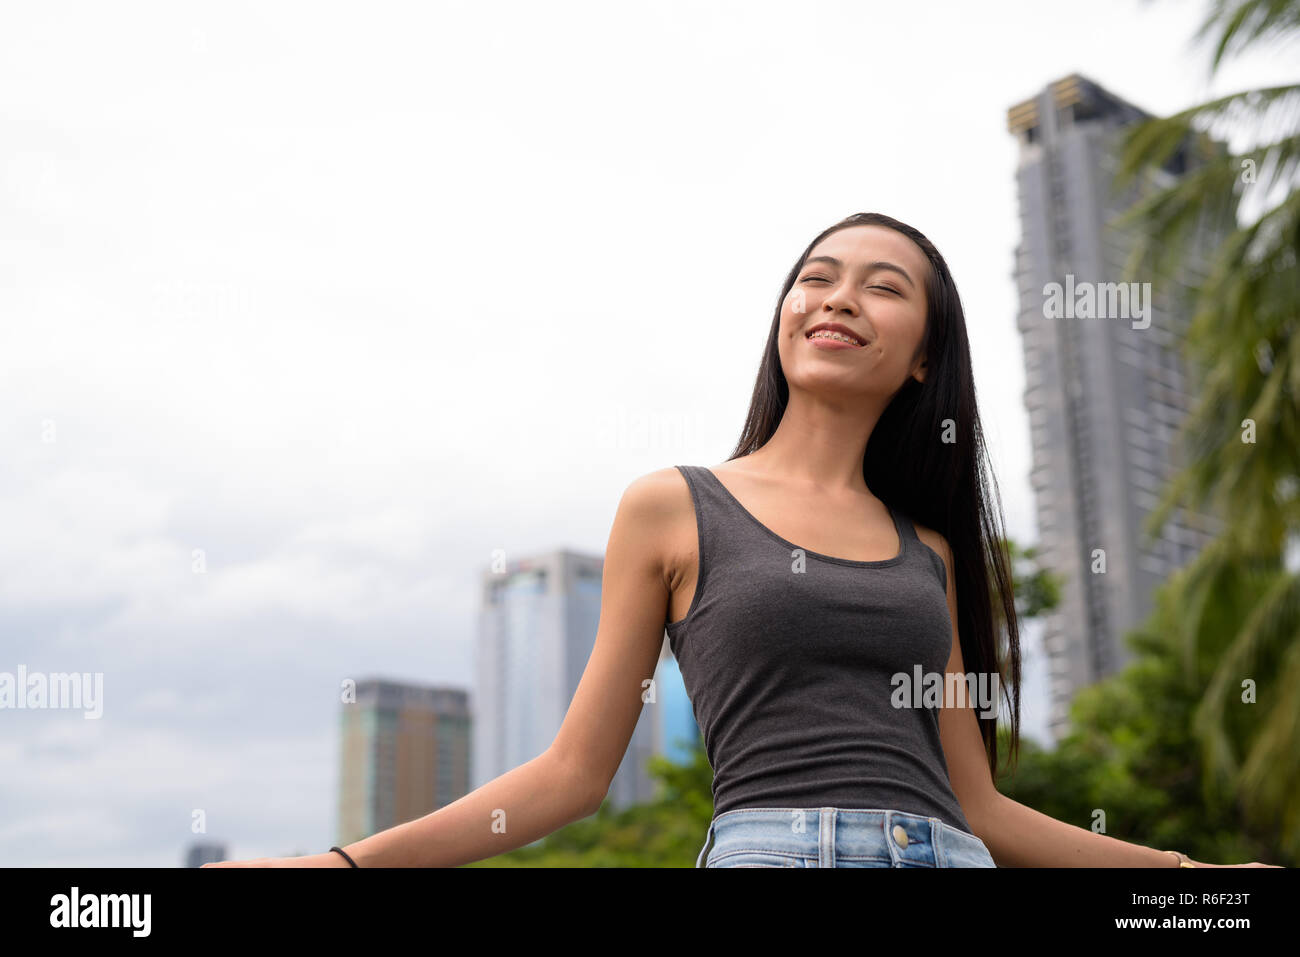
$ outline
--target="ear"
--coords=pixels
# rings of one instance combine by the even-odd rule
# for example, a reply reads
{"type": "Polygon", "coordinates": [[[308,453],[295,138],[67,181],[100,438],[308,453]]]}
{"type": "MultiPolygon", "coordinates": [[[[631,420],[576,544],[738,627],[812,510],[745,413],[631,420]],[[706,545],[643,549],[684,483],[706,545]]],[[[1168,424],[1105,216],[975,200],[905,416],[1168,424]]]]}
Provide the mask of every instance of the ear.
{"type": "Polygon", "coordinates": [[[914,368],[912,373],[914,378],[916,378],[918,382],[924,382],[927,369],[927,362],[923,357],[915,368],[914,368]]]}

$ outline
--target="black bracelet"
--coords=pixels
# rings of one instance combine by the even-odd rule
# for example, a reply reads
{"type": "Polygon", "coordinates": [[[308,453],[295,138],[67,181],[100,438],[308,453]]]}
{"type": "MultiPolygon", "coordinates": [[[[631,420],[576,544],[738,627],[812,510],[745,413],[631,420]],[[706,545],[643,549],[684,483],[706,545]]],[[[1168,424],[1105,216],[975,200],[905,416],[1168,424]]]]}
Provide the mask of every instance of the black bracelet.
{"type": "Polygon", "coordinates": [[[339,847],[335,846],[328,849],[332,852],[337,852],[343,856],[353,868],[358,868],[358,866],[349,855],[339,847]]]}

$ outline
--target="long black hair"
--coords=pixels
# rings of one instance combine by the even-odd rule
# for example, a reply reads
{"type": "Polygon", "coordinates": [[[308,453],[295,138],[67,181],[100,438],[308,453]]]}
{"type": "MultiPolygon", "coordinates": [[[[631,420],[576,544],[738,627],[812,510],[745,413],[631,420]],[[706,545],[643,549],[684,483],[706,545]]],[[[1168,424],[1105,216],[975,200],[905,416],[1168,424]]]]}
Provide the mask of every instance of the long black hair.
{"type": "MultiPolygon", "coordinates": [[[[931,242],[915,228],[879,213],[857,213],[833,225],[811,241],[787,277],[778,300],[742,434],[729,460],[751,454],[774,435],[789,400],[789,387],[780,361],[778,342],[782,306],[813,248],[831,233],[855,226],[880,226],[899,232],[917,245],[930,261],[925,281],[927,301],[926,329],[921,346],[928,361],[924,383],[909,375],[873,428],[863,457],[863,477],[873,495],[946,538],[951,548],[958,607],[958,632],[965,671],[998,676],[999,683],[1010,702],[1012,755],[1019,750],[1020,652],[1010,555],[1005,545],[1000,500],[987,455],[979,419],[964,311],[946,262],[931,242]],[[1005,628],[1005,648],[1000,648],[995,610],[1005,628]]],[[[997,779],[998,749],[997,716],[985,717],[976,711],[993,779],[997,779]]]]}

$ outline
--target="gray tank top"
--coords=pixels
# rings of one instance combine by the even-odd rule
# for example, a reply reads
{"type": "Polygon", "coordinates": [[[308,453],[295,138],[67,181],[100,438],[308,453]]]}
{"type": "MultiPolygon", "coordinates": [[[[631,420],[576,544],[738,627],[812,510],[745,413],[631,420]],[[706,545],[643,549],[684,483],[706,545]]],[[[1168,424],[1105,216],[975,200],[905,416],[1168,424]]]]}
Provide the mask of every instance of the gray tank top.
{"type": "Polygon", "coordinates": [[[946,571],[942,558],[919,539],[909,519],[889,506],[902,548],[894,559],[866,562],[835,558],[799,548],[758,522],[707,467],[676,466],[686,478],[694,502],[699,546],[699,570],[693,601],[685,617],[665,626],[713,769],[714,816],[739,808],[762,807],[893,809],[933,817],[968,833],[972,833],[950,783],[940,737],[937,707],[914,706],[911,689],[925,673],[942,673],[951,652],[952,630],[946,599],[946,571]],[[894,707],[899,672],[909,677],[908,707],[894,707]]]}

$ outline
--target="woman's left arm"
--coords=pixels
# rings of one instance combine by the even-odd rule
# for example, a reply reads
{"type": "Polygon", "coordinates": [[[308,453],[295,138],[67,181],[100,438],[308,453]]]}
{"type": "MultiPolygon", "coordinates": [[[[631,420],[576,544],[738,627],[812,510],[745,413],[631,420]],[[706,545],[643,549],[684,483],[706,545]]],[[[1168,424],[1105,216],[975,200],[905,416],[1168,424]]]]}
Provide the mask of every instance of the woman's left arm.
{"type": "MultiPolygon", "coordinates": [[[[1169,852],[1123,841],[1054,819],[994,791],[992,795],[986,795],[978,810],[966,811],[967,802],[958,796],[971,827],[988,848],[998,867],[1181,867],[1181,859],[1169,852]]],[[[1198,867],[1216,867],[1223,866],[1190,861],[1198,867]]]]}
{"type": "MultiPolygon", "coordinates": [[[[941,739],[952,788],[974,833],[987,846],[998,867],[1181,867],[1181,860],[1173,853],[1115,839],[1047,816],[1000,794],[993,783],[975,709],[997,709],[997,694],[991,702],[955,700],[953,683],[946,680],[939,720],[941,739]]],[[[957,626],[958,619],[951,550],[944,536],[918,526],[918,534],[943,558],[947,571],[947,601],[952,624],[952,648],[945,672],[957,675],[965,675],[957,626]]],[[[1270,865],[1216,865],[1193,861],[1197,867],[1262,866],[1270,865]]],[[[991,679],[974,686],[994,688],[991,679]]]]}

